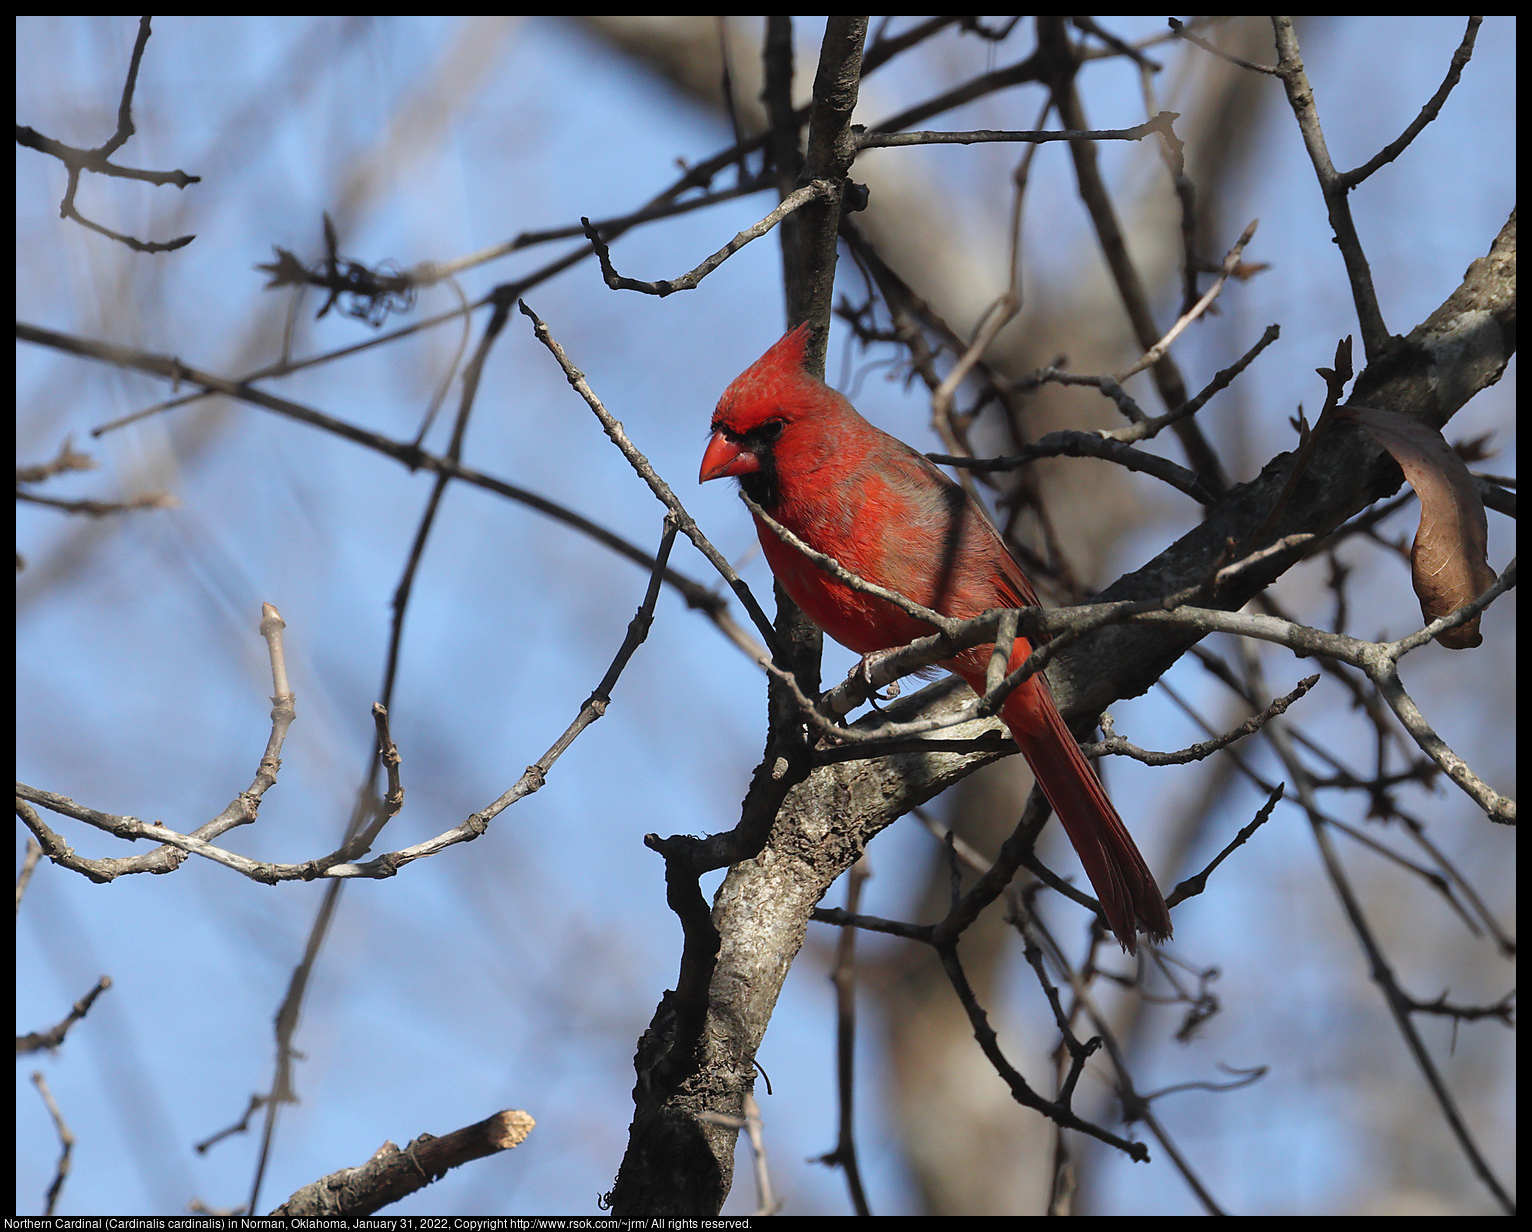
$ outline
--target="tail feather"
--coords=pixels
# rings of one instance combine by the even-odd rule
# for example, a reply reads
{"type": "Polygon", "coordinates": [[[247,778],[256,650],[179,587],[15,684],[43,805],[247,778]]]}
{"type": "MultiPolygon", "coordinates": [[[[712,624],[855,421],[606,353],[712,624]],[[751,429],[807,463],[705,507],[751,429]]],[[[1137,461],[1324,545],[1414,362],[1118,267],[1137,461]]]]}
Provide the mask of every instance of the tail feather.
{"type": "Polygon", "coordinates": [[[1140,929],[1156,942],[1171,937],[1172,927],[1166,903],[1141,853],[1064,722],[1042,677],[1035,677],[1012,693],[1001,712],[1043,791],[1061,821],[1097,895],[1112,931],[1127,953],[1136,953],[1136,935],[1140,929]]]}

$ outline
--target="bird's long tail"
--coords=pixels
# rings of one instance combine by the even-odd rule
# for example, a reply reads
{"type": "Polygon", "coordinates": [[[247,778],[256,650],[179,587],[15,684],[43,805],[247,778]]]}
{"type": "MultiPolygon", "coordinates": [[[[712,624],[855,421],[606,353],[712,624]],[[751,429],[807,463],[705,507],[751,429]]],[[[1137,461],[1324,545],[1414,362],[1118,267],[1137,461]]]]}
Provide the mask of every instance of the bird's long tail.
{"type": "Polygon", "coordinates": [[[1111,929],[1127,953],[1136,953],[1136,935],[1140,929],[1156,942],[1169,938],[1173,929],[1165,901],[1140,851],[1059,713],[1045,679],[1036,675],[1010,694],[1000,711],[1044,793],[1060,819],[1096,893],[1111,929]]]}

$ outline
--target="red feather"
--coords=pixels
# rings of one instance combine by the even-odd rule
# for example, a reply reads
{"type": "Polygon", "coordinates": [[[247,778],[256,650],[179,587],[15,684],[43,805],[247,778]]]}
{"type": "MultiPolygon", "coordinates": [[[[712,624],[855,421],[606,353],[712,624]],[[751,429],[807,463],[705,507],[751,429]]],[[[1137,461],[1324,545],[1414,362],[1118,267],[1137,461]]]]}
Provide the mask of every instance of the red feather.
{"type": "MultiPolygon", "coordinates": [[[[810,328],[806,323],[783,337],[725,390],[712,420],[712,436],[702,459],[701,481],[730,475],[776,521],[854,574],[952,618],[967,618],[995,608],[1038,605],[1036,592],[991,525],[967,494],[919,453],[865,421],[843,396],[802,369],[810,328]]],[[[1140,852],[1058,712],[1045,678],[1038,675],[1011,692],[1000,713],[1067,831],[1113,931],[1125,949],[1134,953],[1139,928],[1156,941],[1171,936],[1169,910],[1140,852]]],[[[826,633],[860,655],[901,646],[933,630],[895,605],[838,582],[757,518],[758,535],[767,560],[787,594],[826,633]]],[[[992,646],[984,643],[942,663],[981,694],[992,646]]],[[[1016,637],[1008,670],[1018,667],[1032,651],[1028,638],[1016,637]]]]}

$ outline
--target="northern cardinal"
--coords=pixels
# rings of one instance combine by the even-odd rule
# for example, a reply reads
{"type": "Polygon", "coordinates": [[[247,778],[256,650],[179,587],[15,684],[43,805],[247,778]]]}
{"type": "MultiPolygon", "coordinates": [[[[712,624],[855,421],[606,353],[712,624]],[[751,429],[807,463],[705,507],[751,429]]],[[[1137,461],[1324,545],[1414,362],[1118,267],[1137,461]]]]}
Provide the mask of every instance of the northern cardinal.
{"type": "MultiPolygon", "coordinates": [[[[994,608],[1036,606],[1036,592],[991,525],[964,490],[913,449],[867,422],[842,395],[802,369],[810,327],[806,323],[789,332],[732,383],[718,402],[700,471],[701,482],[731,475],[769,516],[852,573],[952,618],[968,618],[994,608]]],[[[1095,890],[1110,926],[1126,952],[1135,953],[1138,929],[1161,941],[1173,931],[1166,904],[1140,852],[1062,719],[1043,675],[1035,675],[1010,693],[1000,713],[1065,829],[1095,890]]],[[[934,630],[894,605],[836,580],[756,518],[763,553],[784,590],[815,624],[846,647],[861,655],[901,646],[934,630]]],[[[964,650],[941,664],[983,695],[991,643],[964,650]]],[[[1015,670],[1033,650],[1027,638],[1016,636],[1007,671],[1015,670]]]]}

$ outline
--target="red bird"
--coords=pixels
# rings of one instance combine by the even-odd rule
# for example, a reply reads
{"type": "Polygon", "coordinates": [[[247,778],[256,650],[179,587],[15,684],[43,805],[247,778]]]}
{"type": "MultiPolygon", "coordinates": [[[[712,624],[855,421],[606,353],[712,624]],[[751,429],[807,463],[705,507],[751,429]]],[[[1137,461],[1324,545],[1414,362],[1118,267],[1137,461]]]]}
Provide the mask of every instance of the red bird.
{"type": "MultiPolygon", "coordinates": [[[[952,618],[969,618],[994,608],[1038,606],[1037,593],[974,501],[921,454],[867,422],[842,395],[802,369],[810,328],[807,322],[787,334],[730,385],[718,403],[700,470],[701,482],[729,475],[772,518],[852,573],[952,618]]],[[[1170,937],[1172,929],[1166,904],[1146,863],[1060,715],[1044,677],[1036,674],[1011,693],[999,712],[1066,830],[1120,944],[1133,954],[1139,928],[1156,941],[1170,937]]],[[[767,561],[787,594],[823,631],[859,655],[899,647],[934,630],[891,603],[836,581],[756,517],[758,535],[767,561]]],[[[982,696],[992,644],[981,644],[941,663],[982,696]]],[[[1015,670],[1033,650],[1027,637],[1016,637],[1007,671],[1015,670]]]]}

